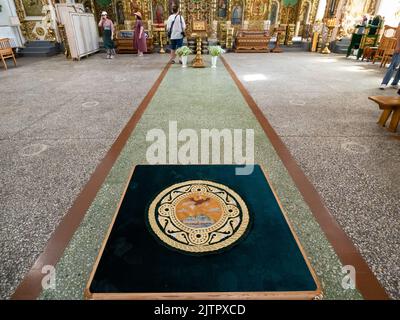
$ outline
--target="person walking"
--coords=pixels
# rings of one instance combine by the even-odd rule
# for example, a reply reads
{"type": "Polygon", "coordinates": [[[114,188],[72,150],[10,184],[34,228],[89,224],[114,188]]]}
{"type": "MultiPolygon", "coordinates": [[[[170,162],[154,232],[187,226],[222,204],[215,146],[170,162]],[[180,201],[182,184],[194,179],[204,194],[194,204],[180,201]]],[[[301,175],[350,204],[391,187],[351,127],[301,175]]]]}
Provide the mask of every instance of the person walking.
{"type": "Polygon", "coordinates": [[[143,52],[147,52],[146,33],[145,35],[143,24],[141,12],[137,12],[133,14],[136,16],[136,21],[134,29],[134,44],[136,48],[138,51],[138,56],[143,56],[143,52]]]}
{"type": "Polygon", "coordinates": [[[178,7],[174,6],[172,10],[173,12],[168,18],[167,23],[167,27],[168,37],[170,38],[171,46],[171,54],[170,52],[171,63],[175,63],[176,51],[178,48],[182,47],[185,34],[186,25],[184,19],[179,12],[178,7]]]}
{"type": "Polygon", "coordinates": [[[395,50],[393,54],[391,63],[388,69],[387,70],[380,87],[381,90],[384,90],[387,86],[392,77],[396,70],[397,69],[398,69],[392,82],[391,85],[392,88],[397,89],[399,88],[398,84],[400,79],[400,23],[396,33],[397,43],[395,50]]]}
{"type": "Polygon", "coordinates": [[[101,15],[101,17],[100,21],[98,25],[102,29],[103,37],[103,44],[106,50],[107,54],[107,59],[113,59],[115,54],[114,43],[112,39],[114,38],[114,26],[112,20],[107,17],[107,12],[103,11],[101,15]]]}

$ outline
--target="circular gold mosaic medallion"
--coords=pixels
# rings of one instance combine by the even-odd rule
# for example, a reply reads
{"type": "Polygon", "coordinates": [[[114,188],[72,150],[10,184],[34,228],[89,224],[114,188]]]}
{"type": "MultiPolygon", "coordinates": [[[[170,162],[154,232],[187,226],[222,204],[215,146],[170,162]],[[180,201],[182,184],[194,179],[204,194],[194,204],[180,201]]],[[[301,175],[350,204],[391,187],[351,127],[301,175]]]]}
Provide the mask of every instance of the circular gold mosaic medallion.
{"type": "Polygon", "coordinates": [[[244,235],[249,225],[249,213],[246,205],[238,194],[224,185],[204,180],[193,180],[172,185],[160,192],[150,205],[148,215],[149,225],[156,236],[165,244],[175,249],[191,253],[206,253],[221,250],[235,243],[244,235]]]}
{"type": "Polygon", "coordinates": [[[37,35],[42,36],[45,34],[45,30],[41,27],[37,27],[36,30],[37,35]]]}

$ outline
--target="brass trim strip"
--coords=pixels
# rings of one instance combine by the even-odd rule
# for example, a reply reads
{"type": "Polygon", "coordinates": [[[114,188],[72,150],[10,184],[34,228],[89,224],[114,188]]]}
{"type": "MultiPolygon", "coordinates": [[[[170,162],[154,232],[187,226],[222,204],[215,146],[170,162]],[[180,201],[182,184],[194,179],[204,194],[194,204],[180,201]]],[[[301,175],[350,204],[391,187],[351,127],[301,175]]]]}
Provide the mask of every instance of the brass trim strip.
{"type": "Polygon", "coordinates": [[[380,300],[385,300],[389,299],[387,294],[370,269],[368,265],[350,239],[337,223],[329,211],[325,206],[319,194],[290,153],[288,149],[271,125],[268,120],[230,66],[222,56],[221,60],[242,94],[249,107],[252,111],[278,155],[305,201],[331,244],[343,265],[352,265],[356,268],[357,274],[357,278],[356,287],[365,299],[380,300]]]}
{"type": "Polygon", "coordinates": [[[171,65],[167,63],[157,79],[132,116],[111,147],[106,155],[96,168],[89,180],[75,200],[73,204],[53,233],[45,248],[29,271],[21,282],[10,299],[18,300],[37,299],[42,291],[41,281],[44,275],[41,272],[43,266],[48,265],[56,265],[62,256],[64,251],[80,224],[82,220],[101,187],[111,169],[118,158],[127,141],[156,92],[161,83],[168,71],[171,65]]]}

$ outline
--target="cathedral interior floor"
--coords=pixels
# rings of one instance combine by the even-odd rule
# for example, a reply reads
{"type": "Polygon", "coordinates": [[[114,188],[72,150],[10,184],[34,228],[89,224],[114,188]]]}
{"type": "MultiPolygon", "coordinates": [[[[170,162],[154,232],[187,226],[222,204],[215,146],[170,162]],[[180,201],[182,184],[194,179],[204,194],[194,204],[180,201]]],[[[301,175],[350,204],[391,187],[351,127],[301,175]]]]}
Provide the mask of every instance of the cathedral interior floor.
{"type": "MultiPolygon", "coordinates": [[[[226,128],[255,129],[255,162],[263,165],[270,174],[272,182],[321,282],[326,299],[358,299],[363,296],[356,290],[344,290],[341,286],[342,264],[271,142],[223,63],[219,61],[217,69],[182,69],[179,64],[164,70],[168,56],[155,54],[140,58],[130,55],[117,56],[115,60],[105,60],[101,53],[78,62],[70,62],[59,56],[44,60],[21,59],[21,66],[0,73],[2,104],[0,111],[1,216],[0,281],[1,298],[9,298],[45,247],[52,234],[121,132],[159,76],[162,71],[164,78],[154,92],[132,133],[125,133],[128,138],[100,189],[56,266],[57,289],[42,291],[40,298],[70,299],[83,297],[83,290],[133,164],[146,163],[146,132],[157,127],[168,133],[169,121],[176,121],[179,129],[226,128]]],[[[395,174],[400,158],[398,135],[389,133],[376,125],[379,113],[375,105],[367,100],[368,95],[382,94],[377,88],[384,71],[378,67],[334,55],[328,56],[299,52],[278,54],[226,54],[225,59],[248,91],[322,197],[330,212],[352,241],[391,297],[399,299],[399,223],[397,218],[400,189],[399,176],[395,174]]],[[[393,94],[387,89],[383,94],[393,94]]]]}

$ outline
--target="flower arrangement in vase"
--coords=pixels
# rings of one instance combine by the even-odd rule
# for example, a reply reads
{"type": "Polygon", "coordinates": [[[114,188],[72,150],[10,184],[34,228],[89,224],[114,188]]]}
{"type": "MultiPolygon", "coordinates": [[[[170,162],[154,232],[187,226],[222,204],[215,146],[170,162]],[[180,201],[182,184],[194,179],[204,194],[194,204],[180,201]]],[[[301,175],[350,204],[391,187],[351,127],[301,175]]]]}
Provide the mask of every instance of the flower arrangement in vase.
{"type": "Polygon", "coordinates": [[[210,55],[211,53],[212,59],[212,63],[211,67],[214,68],[216,68],[217,61],[218,57],[219,56],[224,53],[225,53],[225,50],[220,47],[222,46],[209,46],[208,48],[210,55]]]}
{"type": "Polygon", "coordinates": [[[181,46],[183,47],[179,47],[176,51],[176,53],[180,58],[181,56],[182,63],[182,67],[187,67],[187,61],[188,55],[192,54],[192,50],[189,47],[185,46],[181,46]]]}

